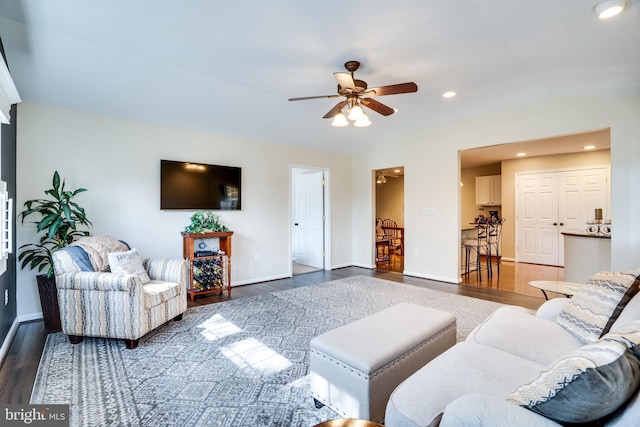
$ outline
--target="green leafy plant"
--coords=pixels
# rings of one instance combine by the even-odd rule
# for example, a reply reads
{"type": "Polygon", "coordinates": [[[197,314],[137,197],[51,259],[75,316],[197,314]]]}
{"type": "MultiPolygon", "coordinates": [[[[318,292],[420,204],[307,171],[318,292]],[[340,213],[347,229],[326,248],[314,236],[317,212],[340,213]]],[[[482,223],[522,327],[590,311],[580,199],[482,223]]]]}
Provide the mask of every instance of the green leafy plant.
{"type": "Polygon", "coordinates": [[[65,190],[65,181],[60,179],[59,173],[55,171],[52,182],[52,188],[44,191],[51,198],[29,200],[24,203],[25,209],[18,216],[24,224],[26,218],[34,215],[37,219],[33,221],[26,221],[36,224],[37,233],[43,233],[40,237],[38,243],[25,244],[20,247],[21,252],[18,257],[23,269],[28,265],[32,269],[36,269],[40,272],[46,269],[46,275],[50,278],[54,274],[52,254],[56,251],[67,246],[80,237],[89,236],[89,231],[80,229],[78,227],[90,228],[92,224],[86,215],[85,210],[72,200],[79,194],[88,190],[81,188],[73,191],[65,190]]]}
{"type": "Polygon", "coordinates": [[[230,230],[227,227],[221,224],[219,217],[212,212],[197,211],[190,218],[191,223],[185,227],[185,231],[191,233],[204,233],[212,231],[215,232],[225,232],[230,230]]]}

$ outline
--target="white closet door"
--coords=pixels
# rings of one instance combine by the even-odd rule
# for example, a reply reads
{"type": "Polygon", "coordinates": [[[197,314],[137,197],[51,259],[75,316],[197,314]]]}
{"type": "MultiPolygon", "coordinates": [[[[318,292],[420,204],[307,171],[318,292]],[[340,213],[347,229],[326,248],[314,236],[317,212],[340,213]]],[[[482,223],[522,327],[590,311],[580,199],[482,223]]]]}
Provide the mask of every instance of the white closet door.
{"type": "Polygon", "coordinates": [[[517,261],[558,266],[564,266],[564,241],[561,231],[585,232],[587,219],[593,218],[595,208],[602,208],[605,216],[610,218],[610,192],[608,188],[608,169],[604,168],[524,174],[517,175],[517,254],[517,261]]]}
{"type": "Polygon", "coordinates": [[[559,252],[558,241],[559,237],[557,224],[558,202],[558,176],[556,172],[520,175],[517,186],[519,192],[518,197],[517,225],[518,229],[517,260],[521,262],[552,265],[558,265],[559,260],[558,256],[559,252]]]}
{"type": "MultiPolygon", "coordinates": [[[[559,232],[566,231],[585,232],[587,220],[594,217],[594,209],[599,208],[603,209],[605,217],[609,217],[609,210],[607,184],[607,168],[560,172],[558,181],[559,187],[559,211],[558,215],[559,227],[559,232]]],[[[559,244],[559,265],[564,266],[564,238],[560,235],[559,244]]]]}

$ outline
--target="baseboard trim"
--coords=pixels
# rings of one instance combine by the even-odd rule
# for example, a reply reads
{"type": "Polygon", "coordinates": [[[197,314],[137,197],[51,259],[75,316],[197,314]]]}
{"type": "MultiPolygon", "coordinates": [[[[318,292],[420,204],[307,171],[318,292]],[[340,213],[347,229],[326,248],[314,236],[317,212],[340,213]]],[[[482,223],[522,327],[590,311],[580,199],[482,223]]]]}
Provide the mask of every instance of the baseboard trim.
{"type": "Polygon", "coordinates": [[[363,268],[372,269],[376,268],[376,265],[374,264],[362,264],[356,263],[354,264],[350,264],[346,266],[350,266],[363,268]]]}
{"type": "Polygon", "coordinates": [[[0,349],[0,367],[4,362],[5,358],[8,353],[10,348],[19,326],[20,322],[16,316],[6,336],[0,349]]]}
{"type": "Polygon", "coordinates": [[[346,263],[344,264],[339,264],[330,266],[328,270],[334,270],[342,268],[346,268],[349,267],[354,266],[354,265],[350,263],[346,263]]]}
{"type": "Polygon", "coordinates": [[[268,276],[260,278],[256,278],[248,280],[242,281],[233,282],[232,287],[252,284],[282,279],[289,278],[292,276],[285,274],[283,275],[278,275],[268,276]]]}
{"type": "Polygon", "coordinates": [[[23,323],[35,320],[42,320],[43,316],[42,312],[38,312],[36,313],[32,313],[24,315],[18,316],[17,321],[18,319],[19,323],[23,323]]]}
{"type": "Polygon", "coordinates": [[[461,282],[460,278],[454,278],[443,276],[439,276],[426,274],[415,272],[404,270],[403,275],[432,280],[442,282],[457,284],[461,282]]]}

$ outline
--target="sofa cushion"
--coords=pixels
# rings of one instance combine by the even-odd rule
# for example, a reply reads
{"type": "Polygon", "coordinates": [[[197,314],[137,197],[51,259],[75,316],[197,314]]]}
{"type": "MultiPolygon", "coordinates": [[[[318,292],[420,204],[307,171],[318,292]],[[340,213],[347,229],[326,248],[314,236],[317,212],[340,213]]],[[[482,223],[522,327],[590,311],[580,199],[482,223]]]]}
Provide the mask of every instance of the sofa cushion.
{"type": "Polygon", "coordinates": [[[489,346],[535,362],[545,366],[565,354],[581,347],[584,343],[554,321],[535,316],[527,310],[520,307],[509,306],[500,308],[493,313],[472,331],[466,340],[489,346]]]}
{"type": "Polygon", "coordinates": [[[543,371],[535,380],[518,388],[508,399],[543,416],[561,423],[584,423],[596,421],[612,413],[634,395],[640,385],[640,321],[626,325],[617,332],[608,334],[596,342],[588,344],[560,359],[548,369],[543,371]]]}
{"type": "Polygon", "coordinates": [[[153,280],[143,285],[144,300],[145,308],[149,309],[166,302],[180,294],[180,286],[178,283],[153,280]]]}
{"type": "Polygon", "coordinates": [[[444,413],[439,427],[559,427],[561,425],[504,399],[484,394],[470,394],[458,398],[447,406],[444,413]]]}
{"type": "Polygon", "coordinates": [[[385,419],[385,426],[437,426],[445,408],[449,403],[464,395],[472,393],[482,393],[504,399],[521,384],[539,373],[544,366],[526,359],[477,343],[465,341],[457,344],[427,364],[400,384],[393,392],[387,404],[385,419]]]}
{"type": "Polygon", "coordinates": [[[138,276],[141,280],[143,284],[151,281],[143,265],[143,260],[139,255],[136,249],[134,248],[127,251],[109,253],[108,258],[109,266],[112,273],[117,274],[130,274],[138,276]]]}
{"type": "Polygon", "coordinates": [[[579,289],[567,305],[563,309],[557,319],[559,324],[586,343],[594,342],[607,333],[622,311],[624,307],[638,291],[640,284],[640,270],[619,273],[609,272],[600,272],[591,277],[586,286],[579,289]]]}

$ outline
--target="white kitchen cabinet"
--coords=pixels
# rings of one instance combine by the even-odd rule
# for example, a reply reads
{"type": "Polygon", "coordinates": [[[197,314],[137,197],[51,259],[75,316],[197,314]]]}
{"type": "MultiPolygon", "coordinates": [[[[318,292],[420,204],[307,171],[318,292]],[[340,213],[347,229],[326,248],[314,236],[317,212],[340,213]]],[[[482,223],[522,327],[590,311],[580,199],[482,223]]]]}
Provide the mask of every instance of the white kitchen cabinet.
{"type": "Polygon", "coordinates": [[[491,176],[479,176],[475,178],[476,182],[476,205],[485,206],[501,206],[501,175],[493,175],[491,176]]]}

